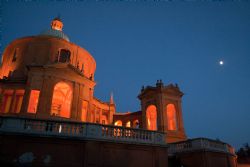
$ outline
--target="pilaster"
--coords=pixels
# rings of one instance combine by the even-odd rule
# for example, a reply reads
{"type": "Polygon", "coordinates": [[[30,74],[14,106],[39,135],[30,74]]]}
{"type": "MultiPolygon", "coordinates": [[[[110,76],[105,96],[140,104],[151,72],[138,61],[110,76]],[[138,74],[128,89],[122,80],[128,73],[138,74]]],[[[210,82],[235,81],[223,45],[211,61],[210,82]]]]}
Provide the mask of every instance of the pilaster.
{"type": "Polygon", "coordinates": [[[38,107],[37,112],[37,116],[39,117],[46,118],[50,116],[51,108],[52,99],[53,95],[53,89],[56,82],[51,79],[51,77],[47,76],[45,76],[43,80],[43,82],[42,87],[40,91],[38,107]]]}
{"type": "Polygon", "coordinates": [[[78,83],[74,82],[73,87],[73,97],[71,105],[71,114],[70,118],[73,119],[77,119],[77,112],[79,101],[79,97],[80,85],[78,83]]]}

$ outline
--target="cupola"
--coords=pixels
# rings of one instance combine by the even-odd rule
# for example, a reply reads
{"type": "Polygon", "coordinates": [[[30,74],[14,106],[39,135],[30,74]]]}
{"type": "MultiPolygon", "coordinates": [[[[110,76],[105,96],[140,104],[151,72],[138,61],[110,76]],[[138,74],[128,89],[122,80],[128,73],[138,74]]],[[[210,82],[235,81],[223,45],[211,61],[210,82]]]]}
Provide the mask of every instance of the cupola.
{"type": "Polygon", "coordinates": [[[62,21],[61,21],[60,17],[57,17],[53,19],[51,23],[51,29],[62,31],[63,25],[62,21]]]}

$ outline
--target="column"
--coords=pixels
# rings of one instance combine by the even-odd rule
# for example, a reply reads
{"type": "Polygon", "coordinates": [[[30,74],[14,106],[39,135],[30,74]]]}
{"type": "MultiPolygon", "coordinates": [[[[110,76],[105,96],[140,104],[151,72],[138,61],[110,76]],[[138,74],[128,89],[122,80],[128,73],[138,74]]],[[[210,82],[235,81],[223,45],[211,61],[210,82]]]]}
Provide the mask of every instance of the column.
{"type": "Polygon", "coordinates": [[[20,115],[24,115],[28,113],[27,112],[29,101],[31,89],[30,88],[28,84],[25,89],[23,100],[20,112],[20,115]]]}
{"type": "Polygon", "coordinates": [[[163,103],[163,131],[166,132],[168,131],[168,123],[167,114],[166,109],[167,111],[167,106],[168,102],[165,100],[163,103]]]}
{"type": "Polygon", "coordinates": [[[93,123],[96,123],[96,115],[97,109],[95,105],[94,107],[94,111],[93,109],[94,115],[94,119],[93,117],[94,121],[93,123]]]}
{"type": "Polygon", "coordinates": [[[70,118],[73,119],[77,119],[77,112],[79,100],[79,96],[80,86],[78,83],[74,83],[73,86],[73,97],[71,107],[71,114],[70,118]]]}
{"type": "Polygon", "coordinates": [[[14,112],[15,106],[16,97],[15,99],[16,95],[16,89],[14,89],[13,92],[11,101],[11,105],[9,111],[9,113],[14,113],[15,111],[14,112]]]}
{"type": "Polygon", "coordinates": [[[53,91],[54,87],[57,82],[57,81],[51,79],[51,77],[46,76],[43,78],[43,82],[42,87],[40,91],[39,100],[37,110],[37,116],[43,118],[48,118],[50,117],[51,107],[52,99],[53,95],[53,91]]]}
{"type": "Polygon", "coordinates": [[[161,91],[160,93],[157,97],[157,107],[156,105],[157,109],[157,130],[160,131],[164,131],[164,112],[163,107],[164,109],[163,102],[163,97],[161,91]]]}
{"type": "MultiPolygon", "coordinates": [[[[81,85],[80,83],[79,88],[79,93],[78,104],[76,116],[76,119],[80,121],[83,119],[81,118],[82,116],[83,100],[84,98],[83,99],[83,94],[82,94],[84,86],[85,85],[81,85]]],[[[89,104],[88,102],[87,111],[88,113],[89,110],[89,104]]],[[[86,120],[84,121],[87,121],[87,117],[86,115],[86,120]]]]}
{"type": "Polygon", "coordinates": [[[146,120],[147,122],[146,117],[146,110],[145,106],[146,108],[145,104],[146,106],[145,102],[143,102],[141,101],[142,116],[142,118],[140,124],[140,128],[147,129],[147,125],[146,120]]]}
{"type": "Polygon", "coordinates": [[[109,108],[108,121],[109,121],[108,124],[112,124],[113,122],[113,115],[115,111],[113,110],[114,106],[112,105],[110,105],[109,108]]]}
{"type": "Polygon", "coordinates": [[[177,111],[178,115],[177,113],[178,119],[177,117],[178,125],[178,129],[184,133],[184,127],[183,122],[182,111],[181,100],[178,100],[178,113],[177,111]]]}
{"type": "Polygon", "coordinates": [[[99,123],[102,124],[102,115],[103,111],[100,107],[100,113],[99,117],[100,115],[99,119],[99,123]]]}

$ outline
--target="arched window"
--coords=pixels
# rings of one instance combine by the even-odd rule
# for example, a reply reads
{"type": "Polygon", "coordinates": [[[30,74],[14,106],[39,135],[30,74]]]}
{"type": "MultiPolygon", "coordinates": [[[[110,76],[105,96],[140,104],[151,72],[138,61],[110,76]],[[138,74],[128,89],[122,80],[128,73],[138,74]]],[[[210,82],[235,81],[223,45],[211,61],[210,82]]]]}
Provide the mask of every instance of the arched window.
{"type": "Polygon", "coordinates": [[[71,55],[70,51],[65,49],[61,49],[59,54],[58,61],[63,63],[71,61],[70,60],[70,55],[71,55]]]}
{"type": "Polygon", "coordinates": [[[134,120],[133,123],[133,128],[139,128],[139,120],[134,120]]]}
{"type": "Polygon", "coordinates": [[[117,120],[114,124],[116,126],[122,126],[122,121],[121,120],[117,120]]]}
{"type": "Polygon", "coordinates": [[[126,127],[131,127],[131,122],[129,120],[126,124],[126,127]]]}
{"type": "Polygon", "coordinates": [[[157,110],[155,105],[151,105],[147,107],[146,113],[147,129],[150,130],[157,130],[157,110]]]}
{"type": "Polygon", "coordinates": [[[71,103],[72,99],[72,89],[67,83],[63,82],[60,82],[56,84],[54,88],[52,101],[51,110],[51,114],[54,115],[67,118],[70,118],[71,103]]]}
{"type": "MultiPolygon", "coordinates": [[[[114,131],[114,136],[121,136],[122,135],[121,132],[122,132],[120,128],[115,128],[114,131]]],[[[121,120],[117,120],[114,124],[116,126],[117,126],[121,127],[122,125],[122,121],[121,120]]]]}
{"type": "Polygon", "coordinates": [[[172,104],[168,104],[166,110],[167,114],[167,118],[168,130],[177,130],[177,125],[176,114],[176,110],[174,105],[172,104]]]}

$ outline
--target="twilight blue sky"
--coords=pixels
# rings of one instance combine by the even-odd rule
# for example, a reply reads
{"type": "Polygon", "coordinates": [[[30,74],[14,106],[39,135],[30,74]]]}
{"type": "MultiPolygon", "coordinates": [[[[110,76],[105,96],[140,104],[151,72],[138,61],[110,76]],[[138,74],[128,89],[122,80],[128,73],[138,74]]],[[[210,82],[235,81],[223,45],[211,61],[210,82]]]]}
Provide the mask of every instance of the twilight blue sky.
{"type": "Polygon", "coordinates": [[[4,0],[1,6],[2,36],[0,52],[13,40],[20,37],[35,35],[48,28],[52,19],[60,13],[64,24],[64,31],[69,37],[71,41],[88,50],[96,60],[97,66],[95,77],[97,84],[95,91],[95,96],[105,101],[109,100],[110,92],[114,92],[114,97],[118,111],[136,111],[140,109],[140,103],[137,97],[142,85],[154,85],[157,79],[162,79],[165,84],[178,83],[181,89],[186,94],[183,98],[183,107],[184,121],[186,132],[189,137],[208,137],[213,139],[218,138],[227,142],[238,148],[242,144],[250,141],[250,7],[250,2],[155,2],[133,1],[129,2],[109,1],[87,1],[69,2],[49,1],[37,2],[33,1],[23,2],[8,1],[4,0]],[[224,60],[224,66],[219,66],[219,60],[224,60]]]}

